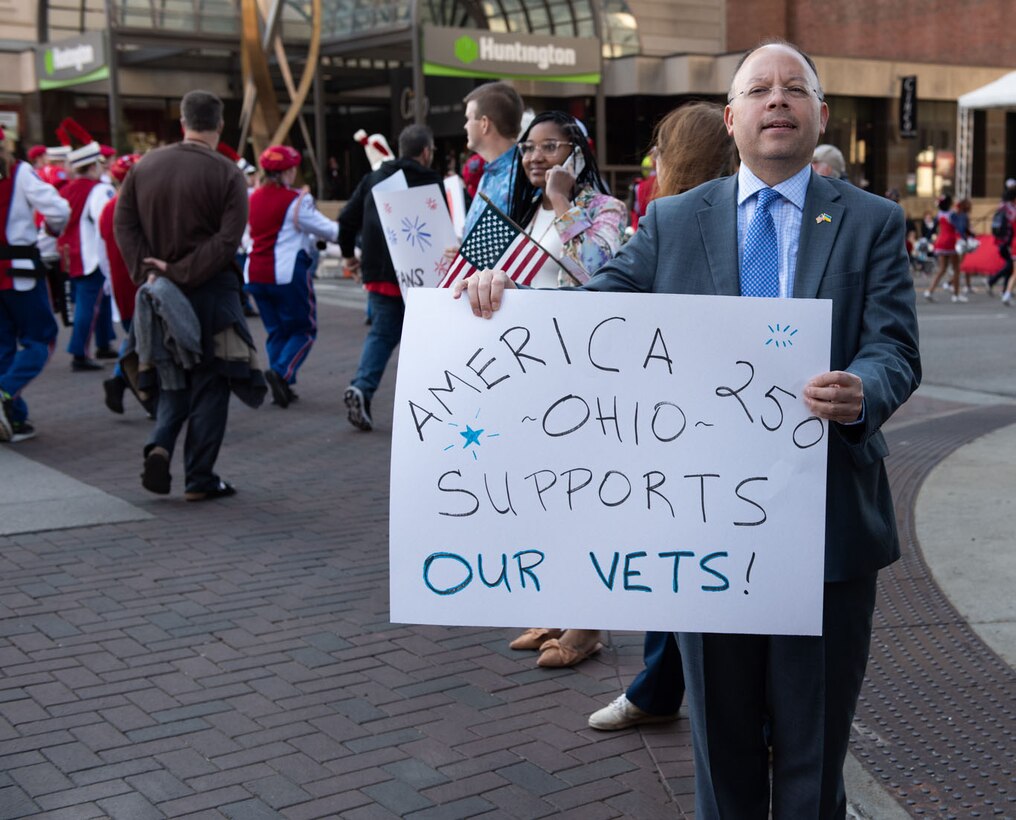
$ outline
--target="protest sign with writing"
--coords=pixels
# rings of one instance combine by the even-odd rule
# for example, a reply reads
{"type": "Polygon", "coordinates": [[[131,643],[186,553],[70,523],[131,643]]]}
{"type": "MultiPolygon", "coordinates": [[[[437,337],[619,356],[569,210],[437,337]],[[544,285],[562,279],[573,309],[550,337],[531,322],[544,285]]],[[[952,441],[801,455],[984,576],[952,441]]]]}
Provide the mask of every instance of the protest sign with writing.
{"type": "Polygon", "coordinates": [[[447,271],[448,260],[444,256],[444,250],[458,243],[442,190],[436,183],[397,191],[378,191],[373,188],[375,201],[389,251],[404,299],[409,289],[420,287],[436,287],[447,271]]]}
{"type": "Polygon", "coordinates": [[[409,296],[401,346],[392,438],[390,529],[391,618],[394,622],[815,635],[821,633],[828,424],[810,415],[801,397],[804,384],[829,366],[831,311],[829,301],[669,295],[509,291],[493,320],[480,320],[444,290],[414,290],[409,296]]]}

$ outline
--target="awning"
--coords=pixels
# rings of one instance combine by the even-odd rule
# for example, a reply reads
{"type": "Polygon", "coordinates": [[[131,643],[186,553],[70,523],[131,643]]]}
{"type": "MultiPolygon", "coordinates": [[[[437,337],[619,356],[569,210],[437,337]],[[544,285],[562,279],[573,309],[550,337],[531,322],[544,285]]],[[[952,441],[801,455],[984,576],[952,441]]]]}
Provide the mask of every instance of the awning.
{"type": "Polygon", "coordinates": [[[1016,71],[1013,71],[994,81],[980,88],[958,97],[958,104],[959,108],[978,109],[1016,107],[1016,71]]]}

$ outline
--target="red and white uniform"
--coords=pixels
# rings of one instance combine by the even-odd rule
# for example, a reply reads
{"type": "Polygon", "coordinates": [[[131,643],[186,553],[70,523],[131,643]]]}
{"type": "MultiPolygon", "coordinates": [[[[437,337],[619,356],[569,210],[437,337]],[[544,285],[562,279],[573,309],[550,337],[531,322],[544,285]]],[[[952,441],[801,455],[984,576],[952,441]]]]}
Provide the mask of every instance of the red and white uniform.
{"type": "Polygon", "coordinates": [[[101,239],[100,255],[102,259],[100,265],[110,284],[114,301],[114,305],[121,320],[130,321],[133,317],[137,287],[131,277],[115,239],[113,224],[117,196],[115,195],[104,206],[100,215],[98,226],[101,239]]]}
{"type": "Polygon", "coordinates": [[[101,240],[98,229],[99,218],[106,203],[116,194],[111,185],[83,177],[71,180],[61,189],[60,194],[71,206],[71,215],[63,234],[58,239],[58,248],[65,273],[72,278],[89,275],[100,267],[100,250],[101,240]]]}
{"type": "Polygon", "coordinates": [[[250,197],[249,222],[251,245],[244,272],[245,281],[249,283],[286,285],[292,281],[300,250],[313,257],[314,243],[318,238],[333,242],[337,241],[338,225],[316,210],[312,196],[279,185],[267,183],[256,189],[250,197]]]}
{"type": "Polygon", "coordinates": [[[954,254],[957,240],[961,237],[950,219],[950,213],[946,211],[940,211],[937,217],[937,231],[935,241],[933,247],[934,252],[938,254],[954,254]]]}
{"type": "MultiPolygon", "coordinates": [[[[35,219],[35,211],[39,212],[53,233],[59,233],[69,219],[70,207],[53,186],[43,181],[28,163],[17,161],[12,165],[10,173],[6,179],[0,181],[0,226],[3,230],[3,244],[14,246],[36,246],[38,232],[35,219]]],[[[34,270],[34,263],[28,259],[0,260],[0,290],[28,291],[35,287],[38,278],[15,275],[18,269],[34,270]]]]}

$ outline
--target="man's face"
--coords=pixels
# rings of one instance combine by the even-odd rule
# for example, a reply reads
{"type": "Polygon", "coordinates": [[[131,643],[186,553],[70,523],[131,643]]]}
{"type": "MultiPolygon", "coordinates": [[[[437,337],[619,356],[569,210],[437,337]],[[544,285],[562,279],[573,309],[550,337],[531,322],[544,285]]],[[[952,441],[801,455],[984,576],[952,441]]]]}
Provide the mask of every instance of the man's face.
{"type": "Polygon", "coordinates": [[[485,130],[486,121],[484,117],[479,117],[477,113],[477,105],[475,100],[471,100],[466,104],[464,129],[467,136],[467,149],[474,152],[479,150],[482,144],[483,137],[485,130]]]}
{"type": "Polygon", "coordinates": [[[731,86],[731,100],[725,111],[726,130],[733,136],[743,162],[758,176],[769,184],[775,184],[791,176],[809,163],[820,136],[824,133],[828,117],[828,106],[819,99],[817,79],[802,57],[794,50],[785,46],[769,45],[758,49],[742,65],[731,86]]]}

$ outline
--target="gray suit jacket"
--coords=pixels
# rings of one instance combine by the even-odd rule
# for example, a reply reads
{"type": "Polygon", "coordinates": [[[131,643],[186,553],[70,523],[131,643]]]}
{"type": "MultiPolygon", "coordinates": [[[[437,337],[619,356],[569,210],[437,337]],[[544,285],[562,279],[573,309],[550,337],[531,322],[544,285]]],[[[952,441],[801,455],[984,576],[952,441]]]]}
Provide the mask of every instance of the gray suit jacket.
{"type": "MultiPolygon", "coordinates": [[[[920,371],[915,296],[906,256],[904,214],[898,205],[842,182],[812,173],[804,208],[793,296],[833,300],[831,370],[846,370],[862,378],[864,394],[864,422],[850,426],[830,424],[828,469],[825,573],[826,581],[850,580],[873,572],[900,557],[895,516],[883,460],[889,452],[880,427],[920,384],[920,371]],[[816,223],[816,217],[825,212],[832,220],[816,223]]],[[[679,196],[655,201],[632,239],[583,288],[589,290],[728,295],[739,295],[736,201],[737,177],[733,176],[710,182],[679,196]]]]}

